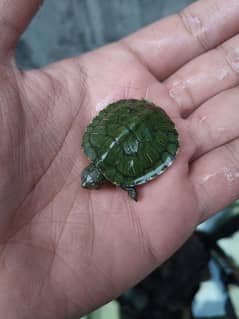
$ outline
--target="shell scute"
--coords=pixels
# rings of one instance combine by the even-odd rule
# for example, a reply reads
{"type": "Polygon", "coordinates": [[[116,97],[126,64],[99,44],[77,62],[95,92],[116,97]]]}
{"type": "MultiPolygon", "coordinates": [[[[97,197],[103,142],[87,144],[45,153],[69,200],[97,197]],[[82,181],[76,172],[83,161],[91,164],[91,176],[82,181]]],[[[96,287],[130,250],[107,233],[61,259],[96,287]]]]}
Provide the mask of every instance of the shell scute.
{"type": "Polygon", "coordinates": [[[177,151],[177,145],[173,144],[169,144],[167,147],[168,152],[172,155],[174,155],[177,151]]]}

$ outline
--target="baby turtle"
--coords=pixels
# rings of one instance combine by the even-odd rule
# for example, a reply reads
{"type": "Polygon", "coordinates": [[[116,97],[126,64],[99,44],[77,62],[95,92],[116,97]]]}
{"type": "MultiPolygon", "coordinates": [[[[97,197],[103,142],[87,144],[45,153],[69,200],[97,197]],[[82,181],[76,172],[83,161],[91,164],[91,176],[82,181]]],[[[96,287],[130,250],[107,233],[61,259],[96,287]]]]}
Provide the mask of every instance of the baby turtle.
{"type": "Polygon", "coordinates": [[[172,121],[163,109],[145,100],[127,99],[129,100],[120,100],[109,105],[98,114],[88,126],[84,134],[82,145],[86,156],[93,162],[84,169],[81,175],[82,183],[82,187],[90,189],[98,188],[106,181],[110,182],[126,190],[131,198],[137,201],[137,194],[135,186],[145,183],[153,179],[165,171],[173,162],[179,147],[178,134],[172,121]]]}

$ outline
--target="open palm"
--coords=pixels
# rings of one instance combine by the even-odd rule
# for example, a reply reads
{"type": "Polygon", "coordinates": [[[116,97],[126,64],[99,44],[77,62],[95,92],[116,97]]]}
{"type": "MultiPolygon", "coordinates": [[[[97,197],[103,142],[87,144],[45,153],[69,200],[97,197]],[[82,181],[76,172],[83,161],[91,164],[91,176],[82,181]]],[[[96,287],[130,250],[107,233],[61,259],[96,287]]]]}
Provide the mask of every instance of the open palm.
{"type": "Polygon", "coordinates": [[[1,195],[0,236],[1,243],[0,266],[0,312],[7,318],[65,318],[71,315],[85,313],[116,296],[141,279],[173,253],[186,239],[200,222],[228,204],[239,195],[239,131],[238,127],[239,115],[238,99],[239,41],[239,6],[237,0],[213,1],[199,1],[182,13],[161,21],[119,42],[81,56],[54,64],[40,70],[20,72],[15,65],[12,50],[20,34],[41,1],[13,0],[8,4],[0,0],[0,18],[5,31],[1,41],[0,108],[1,127],[0,184],[1,195]],[[105,105],[122,98],[145,98],[163,107],[175,122],[180,134],[180,150],[176,162],[159,178],[139,188],[139,199],[137,203],[128,198],[127,193],[113,186],[91,191],[80,188],[80,173],[88,163],[81,147],[82,134],[90,121],[105,105]]]}

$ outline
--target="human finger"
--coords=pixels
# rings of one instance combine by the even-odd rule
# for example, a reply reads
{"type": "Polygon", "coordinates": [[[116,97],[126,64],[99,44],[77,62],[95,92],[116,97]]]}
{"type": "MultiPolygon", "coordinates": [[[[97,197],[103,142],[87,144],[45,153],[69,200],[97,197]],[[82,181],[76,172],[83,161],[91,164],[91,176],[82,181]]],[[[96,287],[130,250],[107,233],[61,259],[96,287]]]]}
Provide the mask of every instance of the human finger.
{"type": "Polygon", "coordinates": [[[186,63],[199,55],[217,46],[234,35],[239,32],[239,4],[238,0],[229,0],[225,1],[217,0],[200,0],[189,6],[180,13],[162,20],[147,27],[123,40],[123,42],[130,50],[134,54],[139,58],[157,79],[163,80],[186,63]]]}
{"type": "Polygon", "coordinates": [[[193,159],[197,158],[208,152],[225,144],[239,137],[239,129],[238,125],[239,119],[239,110],[238,108],[239,92],[238,86],[234,88],[226,91],[219,94],[205,103],[190,116],[187,120],[188,130],[190,133],[190,137],[194,145],[193,152],[193,159]]]}
{"type": "Polygon", "coordinates": [[[192,181],[197,199],[198,207],[201,217],[201,221],[209,217],[214,213],[226,207],[239,196],[239,139],[236,139],[204,155],[191,164],[189,177],[192,181]]]}
{"type": "Polygon", "coordinates": [[[0,17],[1,33],[0,50],[6,54],[13,48],[14,48],[20,36],[30,22],[32,18],[36,12],[39,8],[43,1],[44,0],[0,0],[0,17]]]}
{"type": "Polygon", "coordinates": [[[239,84],[239,52],[238,48],[239,42],[239,34],[231,39],[225,42],[216,48],[200,56],[184,66],[164,82],[168,88],[170,96],[174,99],[178,106],[180,114],[184,117],[186,117],[208,99],[214,96],[222,91],[233,87],[239,84]]]}

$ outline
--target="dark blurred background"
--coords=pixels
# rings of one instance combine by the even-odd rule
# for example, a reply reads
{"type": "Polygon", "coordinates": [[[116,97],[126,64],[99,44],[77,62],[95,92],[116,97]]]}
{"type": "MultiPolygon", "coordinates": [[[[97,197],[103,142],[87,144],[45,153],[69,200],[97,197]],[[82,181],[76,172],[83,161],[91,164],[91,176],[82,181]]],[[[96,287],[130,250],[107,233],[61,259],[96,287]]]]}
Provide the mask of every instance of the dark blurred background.
{"type": "Polygon", "coordinates": [[[164,16],[171,14],[181,9],[192,2],[194,0],[66,0],[45,0],[44,4],[19,42],[17,50],[17,60],[20,67],[26,69],[42,66],[63,58],[76,55],[93,49],[107,43],[117,40],[126,35],[135,31],[141,27],[159,19],[164,16]]]}

